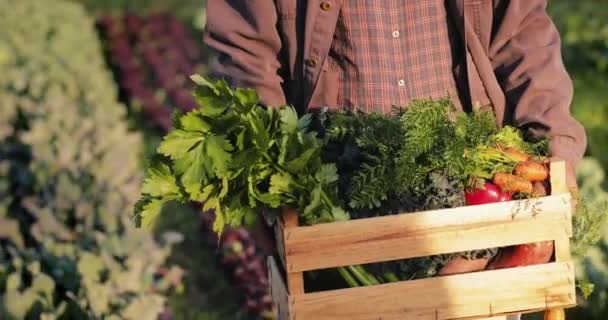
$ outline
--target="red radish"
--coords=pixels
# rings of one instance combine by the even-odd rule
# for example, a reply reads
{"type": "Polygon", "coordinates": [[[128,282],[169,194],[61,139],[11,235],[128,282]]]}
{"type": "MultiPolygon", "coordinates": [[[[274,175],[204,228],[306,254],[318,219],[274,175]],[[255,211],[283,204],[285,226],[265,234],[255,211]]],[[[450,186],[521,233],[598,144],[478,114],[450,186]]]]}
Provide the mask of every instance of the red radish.
{"type": "MultiPolygon", "coordinates": [[[[496,185],[495,185],[486,181],[484,189],[476,189],[465,193],[466,205],[476,205],[499,202],[507,201],[511,200],[511,194],[500,190],[496,185]]],[[[486,266],[489,260],[484,258],[480,259],[474,259],[470,260],[463,257],[457,257],[452,259],[439,271],[438,275],[448,275],[465,273],[483,270],[486,266]]]]}
{"type": "Polygon", "coordinates": [[[506,192],[501,191],[497,186],[491,183],[485,182],[485,189],[476,189],[465,193],[465,199],[467,205],[475,205],[506,201],[511,200],[511,194],[506,192]]]}
{"type": "Polygon", "coordinates": [[[511,246],[503,248],[502,247],[497,256],[489,265],[487,269],[491,270],[496,269],[508,268],[520,266],[526,266],[546,263],[550,261],[553,254],[553,241],[545,241],[543,242],[539,242],[528,244],[511,246]]]}

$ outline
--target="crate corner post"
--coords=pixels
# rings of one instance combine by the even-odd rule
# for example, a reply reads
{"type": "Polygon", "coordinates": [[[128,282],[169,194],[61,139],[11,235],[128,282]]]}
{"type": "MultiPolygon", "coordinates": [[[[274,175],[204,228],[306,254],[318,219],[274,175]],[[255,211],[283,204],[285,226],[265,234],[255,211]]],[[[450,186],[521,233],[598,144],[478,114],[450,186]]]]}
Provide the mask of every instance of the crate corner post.
{"type": "Polygon", "coordinates": [[[272,256],[268,257],[269,280],[271,289],[271,295],[277,309],[275,313],[278,317],[278,320],[286,320],[291,318],[292,316],[289,306],[289,302],[292,296],[297,295],[304,294],[304,289],[303,272],[290,272],[288,259],[285,245],[286,239],[289,235],[290,229],[298,227],[298,216],[296,211],[291,208],[284,208],[280,217],[275,225],[275,234],[279,261],[272,256]],[[284,268],[279,267],[279,262],[284,268]]]}
{"type": "MultiPolygon", "coordinates": [[[[566,180],[566,162],[563,160],[555,160],[550,163],[550,181],[552,194],[565,193],[569,193],[569,189],[566,180]]],[[[555,257],[556,261],[569,261],[571,258],[569,248],[569,238],[565,238],[563,239],[556,239],[554,242],[555,257]]],[[[565,312],[564,308],[554,308],[544,311],[544,320],[565,320],[565,312]]]]}

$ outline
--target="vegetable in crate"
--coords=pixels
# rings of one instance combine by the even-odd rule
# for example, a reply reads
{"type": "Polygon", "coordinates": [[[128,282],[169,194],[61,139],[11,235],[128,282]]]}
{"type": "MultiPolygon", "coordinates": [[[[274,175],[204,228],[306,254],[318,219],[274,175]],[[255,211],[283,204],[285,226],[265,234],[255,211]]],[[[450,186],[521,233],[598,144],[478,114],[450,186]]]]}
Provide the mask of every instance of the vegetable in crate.
{"type": "Polygon", "coordinates": [[[252,222],[263,208],[272,209],[288,206],[297,208],[303,221],[308,224],[348,219],[348,215],[341,209],[337,194],[337,173],[335,165],[322,163],[320,157],[323,142],[309,127],[312,119],[310,115],[299,118],[293,108],[287,107],[276,109],[259,107],[257,94],[252,90],[239,88],[233,91],[223,80],[213,83],[201,76],[193,76],[197,86],[194,92],[195,98],[202,107],[176,119],[175,129],[165,137],[158,148],[158,156],[153,163],[144,182],[142,190],[143,195],[136,207],[136,219],[141,224],[150,224],[167,201],[196,201],[204,203],[204,209],[215,209],[216,217],[213,229],[220,234],[226,224],[236,226],[252,222]]]}
{"type": "Polygon", "coordinates": [[[507,201],[511,200],[511,193],[502,191],[497,185],[487,182],[485,182],[483,187],[477,188],[470,190],[465,193],[466,203],[468,205],[473,205],[486,204],[490,203],[507,201]]]}
{"type": "MultiPolygon", "coordinates": [[[[346,208],[354,219],[388,214],[464,206],[467,159],[463,156],[467,150],[489,141],[492,135],[499,130],[491,113],[483,112],[470,115],[458,115],[455,122],[451,120],[451,103],[447,100],[435,101],[421,100],[415,102],[405,110],[396,109],[392,116],[358,113],[352,114],[344,113],[327,116],[325,137],[331,150],[325,153],[329,161],[337,162],[341,192],[349,201],[346,208]]],[[[402,279],[431,276],[437,274],[453,257],[464,256],[472,260],[485,259],[485,262],[495,254],[496,249],[381,263],[368,266],[374,275],[382,279],[388,271],[402,279]]],[[[479,261],[475,261],[475,269],[479,269],[479,261]]],[[[466,268],[461,271],[472,271],[466,268]]]]}
{"type": "MultiPolygon", "coordinates": [[[[507,175],[521,183],[541,180],[546,177],[534,161],[540,161],[547,142],[527,143],[517,129],[509,127],[498,129],[493,115],[488,112],[453,115],[449,100],[434,101],[422,100],[414,102],[404,110],[396,109],[392,116],[357,113],[322,114],[318,132],[312,129],[313,115],[309,114],[299,118],[293,108],[285,106],[276,109],[259,107],[257,96],[252,90],[230,89],[225,82],[212,83],[204,78],[195,76],[195,97],[202,108],[190,112],[176,119],[176,129],[165,137],[158,149],[159,154],[144,183],[143,195],[135,212],[140,223],[149,224],[159,212],[163,203],[171,200],[204,202],[204,208],[216,210],[215,231],[221,232],[225,224],[237,226],[255,219],[257,213],[266,208],[276,213],[280,207],[296,207],[303,225],[400,213],[510,200],[511,194],[519,198],[533,196],[531,186],[514,190],[512,185],[499,179],[507,175]],[[497,180],[499,186],[493,187],[492,180],[497,180]]],[[[340,268],[339,272],[352,286],[372,284],[449,273],[479,270],[496,254],[496,248],[368,265],[340,268]]]]}

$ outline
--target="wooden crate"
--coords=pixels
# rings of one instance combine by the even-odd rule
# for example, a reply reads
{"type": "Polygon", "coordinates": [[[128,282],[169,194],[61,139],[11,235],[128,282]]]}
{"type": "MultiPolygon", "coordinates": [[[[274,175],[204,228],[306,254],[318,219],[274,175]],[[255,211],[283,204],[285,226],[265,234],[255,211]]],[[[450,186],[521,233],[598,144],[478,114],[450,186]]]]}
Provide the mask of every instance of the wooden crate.
{"type": "Polygon", "coordinates": [[[560,161],[550,164],[552,195],[535,199],[507,202],[331,223],[308,226],[298,226],[296,213],[286,209],[280,222],[274,227],[282,269],[271,256],[268,261],[272,296],[278,310],[279,319],[303,320],[426,319],[474,319],[514,313],[525,313],[544,310],[563,315],[563,308],[575,306],[575,274],[569,251],[569,239],[572,233],[570,196],[565,181],[565,163],[560,161]],[[539,241],[555,241],[555,260],[547,264],[453,275],[370,286],[309,293],[304,292],[303,272],[313,270],[393,260],[528,243],[539,241]]]}

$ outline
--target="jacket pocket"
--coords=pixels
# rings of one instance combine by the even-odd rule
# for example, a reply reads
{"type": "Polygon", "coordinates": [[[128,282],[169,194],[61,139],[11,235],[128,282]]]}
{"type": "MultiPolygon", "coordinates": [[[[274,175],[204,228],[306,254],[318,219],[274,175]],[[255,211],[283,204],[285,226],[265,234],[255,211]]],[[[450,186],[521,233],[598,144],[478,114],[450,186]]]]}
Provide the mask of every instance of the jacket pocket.
{"type": "Polygon", "coordinates": [[[316,109],[324,107],[328,107],[329,110],[333,111],[339,109],[337,98],[338,98],[338,83],[339,79],[337,71],[327,70],[323,70],[320,75],[317,83],[314,89],[309,105],[309,109],[316,109]]]}

